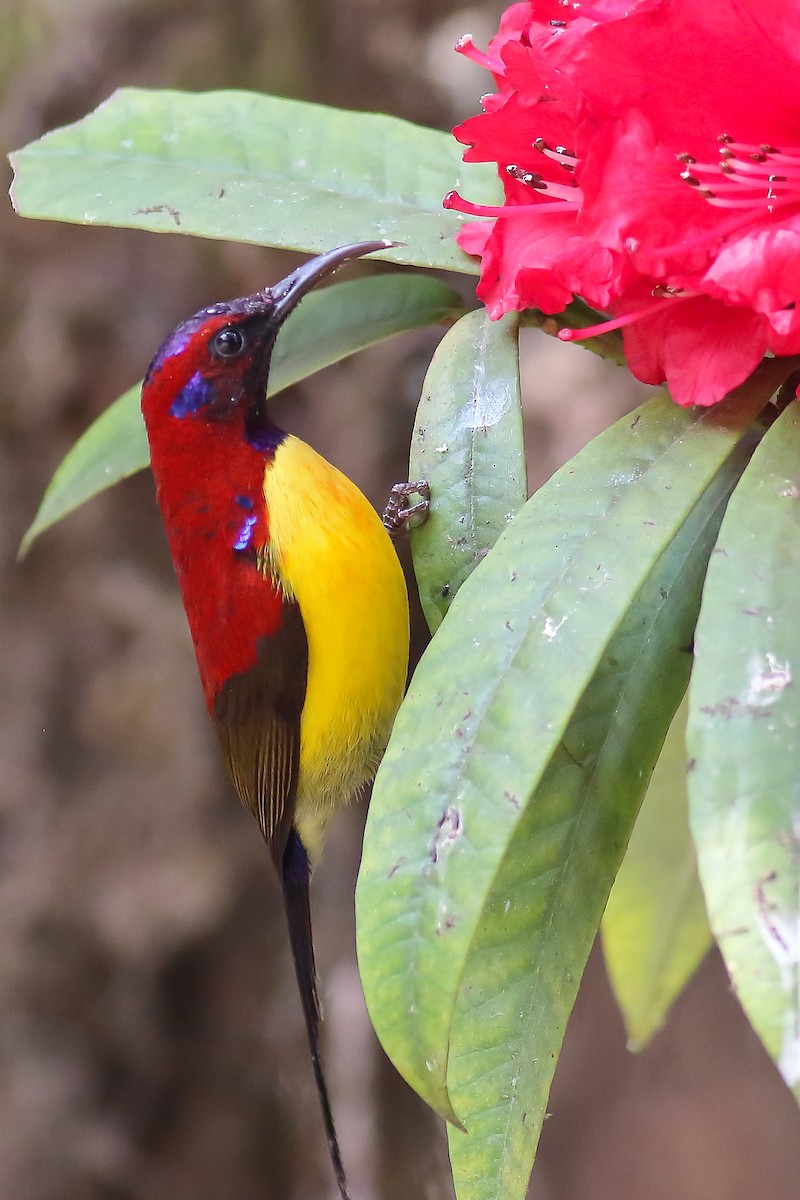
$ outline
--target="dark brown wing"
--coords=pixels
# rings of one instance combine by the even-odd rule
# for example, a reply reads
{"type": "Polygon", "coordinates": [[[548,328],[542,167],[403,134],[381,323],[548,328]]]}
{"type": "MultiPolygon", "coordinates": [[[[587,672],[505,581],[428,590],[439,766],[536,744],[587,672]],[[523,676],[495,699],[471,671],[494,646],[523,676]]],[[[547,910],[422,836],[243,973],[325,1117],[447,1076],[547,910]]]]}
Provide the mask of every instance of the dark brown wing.
{"type": "Polygon", "coordinates": [[[319,1050],[319,1013],[309,897],[310,868],[307,854],[296,831],[292,829],[298,778],[301,715],[306,693],[308,653],[306,635],[298,606],[284,600],[281,626],[277,633],[260,640],[256,666],[228,680],[217,696],[214,718],[221,749],[238,794],[258,820],[282,883],[290,940],[329,1149],[341,1199],[349,1200],[345,1175],[319,1050]]]}
{"type": "Polygon", "coordinates": [[[299,762],[301,713],[305,699],[308,655],[306,635],[298,606],[290,601],[283,601],[281,626],[277,632],[259,640],[257,662],[249,671],[230,677],[219,691],[215,705],[214,720],[220,747],[235,787],[242,801],[256,817],[277,869],[281,872],[285,846],[292,824],[296,797],[299,762]]]}

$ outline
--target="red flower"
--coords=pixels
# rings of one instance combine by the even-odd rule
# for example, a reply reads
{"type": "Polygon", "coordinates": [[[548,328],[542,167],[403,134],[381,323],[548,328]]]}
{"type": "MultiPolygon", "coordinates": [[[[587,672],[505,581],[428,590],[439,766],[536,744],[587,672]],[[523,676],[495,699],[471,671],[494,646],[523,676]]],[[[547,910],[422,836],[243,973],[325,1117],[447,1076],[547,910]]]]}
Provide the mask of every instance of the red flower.
{"type": "Polygon", "coordinates": [[[713,5],[692,0],[527,0],[508,9],[484,56],[465,38],[458,48],[493,71],[498,91],[483,99],[484,112],[453,131],[468,148],[464,160],[497,162],[506,193],[503,208],[475,206],[451,192],[445,205],[493,220],[465,225],[458,239],[462,248],[483,258],[478,293],[492,316],[532,306],[551,313],[563,310],[574,293],[613,317],[579,336],[623,326],[626,352],[633,373],[649,384],[666,380],[679,404],[712,404],[745,379],[766,353],[800,353],[800,100],[800,7],[792,0],[719,0],[713,5]]]}

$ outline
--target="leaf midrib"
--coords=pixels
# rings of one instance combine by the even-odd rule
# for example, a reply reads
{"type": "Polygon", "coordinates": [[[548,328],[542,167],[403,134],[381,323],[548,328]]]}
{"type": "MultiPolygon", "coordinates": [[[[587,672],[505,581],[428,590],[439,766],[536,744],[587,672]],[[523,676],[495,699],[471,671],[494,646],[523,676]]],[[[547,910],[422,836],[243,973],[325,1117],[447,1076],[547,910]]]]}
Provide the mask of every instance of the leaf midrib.
{"type": "MultiPolygon", "coordinates": [[[[575,543],[576,548],[572,556],[565,561],[564,568],[556,578],[529,621],[525,632],[517,643],[496,679],[481,708],[481,717],[476,735],[472,741],[473,746],[479,745],[479,734],[485,727],[487,715],[494,703],[497,694],[530,636],[534,621],[541,613],[554,592],[562,586],[574,565],[574,561],[578,554],[578,547],[583,548],[598,522],[594,522],[584,530],[581,538],[575,543]]],[[[640,478],[644,477],[672,451],[680,438],[676,438],[648,463],[640,478]]],[[[412,936],[405,941],[415,948],[426,947],[428,943],[422,932],[421,921],[416,919],[412,936]]],[[[521,805],[519,811],[507,827],[506,849],[512,838],[524,815],[525,808],[521,805]]],[[[459,789],[463,781],[467,756],[463,755],[454,766],[453,777],[459,789]]],[[[604,521],[623,502],[624,492],[620,491],[613,496],[613,502],[596,521],[604,521]]],[[[442,1079],[443,1090],[448,1097],[447,1074],[449,1065],[450,1037],[448,1032],[447,1050],[443,1062],[444,1071],[442,1079]]],[[[485,908],[485,902],[490,894],[497,871],[488,878],[486,887],[481,891],[482,900],[481,911],[485,908]]],[[[411,911],[419,915],[430,903],[430,893],[421,893],[419,903],[411,911]]],[[[468,956],[468,946],[462,962],[454,992],[456,995],[461,985],[468,956]]],[[[528,800],[547,768],[548,758],[528,791],[528,800]]],[[[563,722],[557,730],[558,741],[568,726],[571,714],[567,712],[563,722]]],[[[409,954],[409,960],[413,966],[418,962],[417,953],[409,954]]],[[[624,617],[624,612],[609,636],[608,643],[624,617]]],[[[448,1031],[452,1031],[452,1018],[448,1022],[448,1031]]],[[[477,916],[473,924],[473,934],[478,922],[477,916]]],[[[449,794],[454,794],[452,787],[449,794]]]]}

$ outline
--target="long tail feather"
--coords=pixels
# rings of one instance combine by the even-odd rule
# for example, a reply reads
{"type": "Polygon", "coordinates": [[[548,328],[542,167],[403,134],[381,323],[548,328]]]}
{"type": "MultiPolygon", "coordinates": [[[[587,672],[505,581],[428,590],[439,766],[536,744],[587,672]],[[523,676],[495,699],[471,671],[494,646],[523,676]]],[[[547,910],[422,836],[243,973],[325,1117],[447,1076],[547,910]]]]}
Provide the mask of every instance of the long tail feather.
{"type": "Polygon", "coordinates": [[[283,857],[282,883],[292,954],[306,1025],[313,1067],[331,1159],[341,1199],[349,1200],[346,1177],[336,1133],[330,1101],[320,1056],[319,1043],[320,1010],[317,992],[309,894],[310,870],[307,854],[296,831],[291,830],[283,857]]]}

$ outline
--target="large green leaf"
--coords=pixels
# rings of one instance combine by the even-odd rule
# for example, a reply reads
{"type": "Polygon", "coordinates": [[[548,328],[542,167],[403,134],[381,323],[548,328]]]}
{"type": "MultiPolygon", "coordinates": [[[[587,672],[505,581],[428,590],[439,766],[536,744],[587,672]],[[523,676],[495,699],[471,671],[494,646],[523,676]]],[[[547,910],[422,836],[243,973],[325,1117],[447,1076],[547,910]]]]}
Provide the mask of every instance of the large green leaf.
{"type": "Polygon", "coordinates": [[[602,922],[603,945],[608,972],[625,1021],[631,1050],[644,1046],[663,1023],[673,1003],[695,971],[712,942],[688,819],[687,762],[685,743],[686,704],[678,710],[660,756],[634,828],[629,847],[615,881],[602,922]]]}
{"type": "Polygon", "coordinates": [[[200,93],[122,89],[78,123],[53,131],[11,156],[16,175],[12,196],[17,210],[23,216],[181,233],[318,252],[339,244],[381,238],[404,242],[407,246],[387,251],[383,258],[476,274],[479,263],[459,250],[453,238],[465,218],[442,209],[442,196],[455,187],[477,201],[500,201],[496,168],[461,163],[462,149],[450,135],[382,115],[344,111],[296,101],[237,91],[200,93]]]}
{"type": "Polygon", "coordinates": [[[362,978],[372,1018],[383,1044],[401,1072],[429,1103],[451,1119],[455,1116],[446,1085],[452,1023],[465,965],[498,871],[537,786],[607,646],[642,585],[780,375],[773,363],[745,386],[734,401],[704,412],[686,412],[660,396],[598,438],[529,501],[463,586],[415,674],[378,775],[367,827],[357,903],[362,978]]]}
{"type": "Polygon", "coordinates": [[[688,649],[698,610],[704,574],[728,497],[749,453],[739,449],[728,460],[660,558],[613,637],[501,861],[465,967],[453,1024],[447,1083],[452,1101],[469,1134],[450,1130],[450,1149],[458,1200],[523,1200],[546,1107],[556,1056],[603,909],[651,771],[688,679],[691,658],[688,649]]]}
{"type": "Polygon", "coordinates": [[[696,664],[691,683],[688,748],[693,764],[689,777],[690,815],[710,920],[741,1003],[787,1083],[800,1099],[800,622],[797,615],[800,570],[800,404],[792,403],[766,434],[732,498],[709,569],[696,639],[696,664]]]}
{"type": "Polygon", "coordinates": [[[491,548],[504,528],[526,501],[526,474],[519,378],[518,317],[513,314],[492,322],[482,309],[465,315],[443,338],[432,359],[423,386],[411,444],[409,479],[426,479],[431,487],[432,500],[428,522],[412,532],[413,559],[422,607],[431,630],[436,630],[462,582],[491,548]]]}
{"type": "MultiPolygon", "coordinates": [[[[313,373],[373,343],[409,329],[453,319],[463,311],[459,295],[439,281],[419,275],[397,273],[333,285],[310,293],[286,322],[278,338],[270,371],[269,394],[273,395],[313,373]]],[[[39,534],[96,494],[149,465],[149,450],[139,408],[140,383],[113,403],[80,438],[57,469],[21,546],[23,554],[39,534]]]]}

